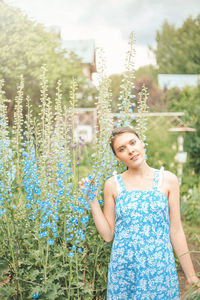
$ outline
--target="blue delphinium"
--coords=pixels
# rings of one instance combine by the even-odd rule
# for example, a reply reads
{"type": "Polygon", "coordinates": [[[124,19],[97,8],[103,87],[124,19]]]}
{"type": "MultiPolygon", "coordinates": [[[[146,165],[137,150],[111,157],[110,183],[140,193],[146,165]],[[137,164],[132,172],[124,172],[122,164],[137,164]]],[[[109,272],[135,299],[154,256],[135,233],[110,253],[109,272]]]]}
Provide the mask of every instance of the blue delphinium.
{"type": "Polygon", "coordinates": [[[6,125],[4,121],[4,117],[2,114],[0,117],[0,172],[0,217],[4,215],[7,211],[7,208],[12,209],[15,207],[11,199],[13,199],[12,186],[12,184],[15,178],[16,169],[15,168],[13,160],[13,154],[12,150],[10,146],[10,140],[8,136],[8,130],[6,129],[6,125]]]}
{"type": "MultiPolygon", "coordinates": [[[[24,150],[22,154],[23,158],[23,168],[24,176],[23,183],[26,194],[27,204],[26,202],[26,207],[30,214],[30,219],[33,221],[39,218],[39,224],[40,230],[38,233],[38,239],[46,239],[49,246],[53,246],[55,243],[55,239],[59,237],[58,229],[60,217],[67,213],[66,224],[66,235],[65,239],[69,246],[67,247],[72,250],[69,253],[69,258],[73,257],[74,251],[78,250],[79,253],[82,253],[82,248],[77,247],[85,238],[84,230],[83,229],[86,225],[89,219],[88,214],[89,204],[82,196],[75,200],[75,198],[70,180],[71,171],[70,164],[64,164],[64,159],[62,153],[60,153],[56,167],[56,173],[54,173],[55,179],[54,188],[46,189],[41,192],[41,186],[39,180],[37,161],[33,142],[25,142],[24,146],[24,150]],[[77,201],[77,205],[75,205],[75,201],[77,201]]],[[[90,186],[91,198],[93,197],[94,186],[90,186]]],[[[48,176],[52,176],[50,170],[48,176]]],[[[65,157],[66,161],[70,159],[65,157]]]]}
{"type": "Polygon", "coordinates": [[[22,154],[23,160],[22,159],[23,165],[23,174],[24,172],[23,184],[26,194],[26,201],[27,199],[26,208],[29,210],[31,210],[31,214],[30,219],[33,220],[35,219],[35,213],[37,212],[37,208],[41,206],[40,203],[41,191],[40,184],[38,178],[38,170],[36,157],[35,152],[35,147],[32,141],[28,142],[27,140],[24,144],[24,148],[25,148],[22,154]]]}
{"type": "Polygon", "coordinates": [[[32,299],[38,299],[41,294],[41,292],[37,293],[33,293],[32,295],[32,299]]]}
{"type": "Polygon", "coordinates": [[[67,255],[71,258],[74,256],[74,252],[71,252],[67,255]]]}

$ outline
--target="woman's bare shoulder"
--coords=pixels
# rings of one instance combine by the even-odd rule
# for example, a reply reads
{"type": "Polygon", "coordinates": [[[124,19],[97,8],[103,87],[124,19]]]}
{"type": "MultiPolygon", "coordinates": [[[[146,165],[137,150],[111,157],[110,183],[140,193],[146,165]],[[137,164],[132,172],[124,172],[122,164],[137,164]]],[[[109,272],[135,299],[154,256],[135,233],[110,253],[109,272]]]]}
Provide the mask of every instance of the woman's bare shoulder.
{"type": "Polygon", "coordinates": [[[112,177],[108,178],[105,182],[104,187],[109,187],[110,188],[115,186],[115,179],[113,175],[112,177]]]}
{"type": "Polygon", "coordinates": [[[178,179],[176,175],[170,171],[166,170],[164,172],[164,179],[169,185],[173,185],[178,183],[178,179]]]}
{"type": "Polygon", "coordinates": [[[117,192],[115,177],[113,176],[109,178],[105,181],[104,187],[104,191],[107,193],[112,194],[112,197],[113,195],[115,199],[117,192]]]}

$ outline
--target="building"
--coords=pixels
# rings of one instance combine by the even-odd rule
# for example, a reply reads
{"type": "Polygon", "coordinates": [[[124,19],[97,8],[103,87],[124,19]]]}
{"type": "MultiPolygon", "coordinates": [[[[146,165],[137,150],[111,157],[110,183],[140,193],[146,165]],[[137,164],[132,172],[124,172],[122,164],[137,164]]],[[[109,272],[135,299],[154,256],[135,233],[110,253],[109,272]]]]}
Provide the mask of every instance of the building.
{"type": "Polygon", "coordinates": [[[95,44],[94,40],[63,40],[62,43],[63,48],[69,52],[73,52],[81,59],[83,67],[83,73],[88,77],[91,79],[92,79],[92,73],[97,71],[96,68],[96,59],[95,44]]]}
{"type": "Polygon", "coordinates": [[[200,84],[200,75],[196,74],[158,74],[158,83],[161,89],[162,88],[172,88],[174,87],[183,88],[186,86],[198,86],[196,85],[200,84]]]}

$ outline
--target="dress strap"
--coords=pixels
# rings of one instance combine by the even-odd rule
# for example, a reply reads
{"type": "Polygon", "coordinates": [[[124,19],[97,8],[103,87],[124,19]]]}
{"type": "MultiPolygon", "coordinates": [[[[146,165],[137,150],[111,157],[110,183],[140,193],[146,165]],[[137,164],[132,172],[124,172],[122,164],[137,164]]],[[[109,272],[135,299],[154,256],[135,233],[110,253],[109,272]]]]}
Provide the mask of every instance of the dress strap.
{"type": "Polygon", "coordinates": [[[156,170],[155,173],[154,180],[154,184],[153,189],[157,189],[158,187],[159,180],[160,170],[156,170]]]}
{"type": "Polygon", "coordinates": [[[117,193],[120,194],[122,192],[123,188],[123,182],[122,182],[120,174],[116,175],[118,174],[114,174],[114,177],[117,188],[117,193]]]}
{"type": "Polygon", "coordinates": [[[164,167],[162,166],[160,170],[156,170],[155,172],[154,183],[154,187],[152,188],[157,189],[161,186],[163,174],[164,167]]]}

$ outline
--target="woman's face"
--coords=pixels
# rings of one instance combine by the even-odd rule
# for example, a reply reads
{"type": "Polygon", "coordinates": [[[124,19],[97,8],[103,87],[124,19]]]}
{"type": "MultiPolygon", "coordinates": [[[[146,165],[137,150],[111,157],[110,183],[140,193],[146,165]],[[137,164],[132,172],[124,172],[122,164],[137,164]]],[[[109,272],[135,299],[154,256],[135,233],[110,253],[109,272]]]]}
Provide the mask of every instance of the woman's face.
{"type": "Polygon", "coordinates": [[[138,165],[144,161],[145,161],[145,157],[144,144],[142,140],[141,140],[133,133],[126,132],[119,135],[114,141],[114,149],[116,154],[115,155],[118,161],[120,161],[127,165],[129,167],[137,166],[138,165]]]}

